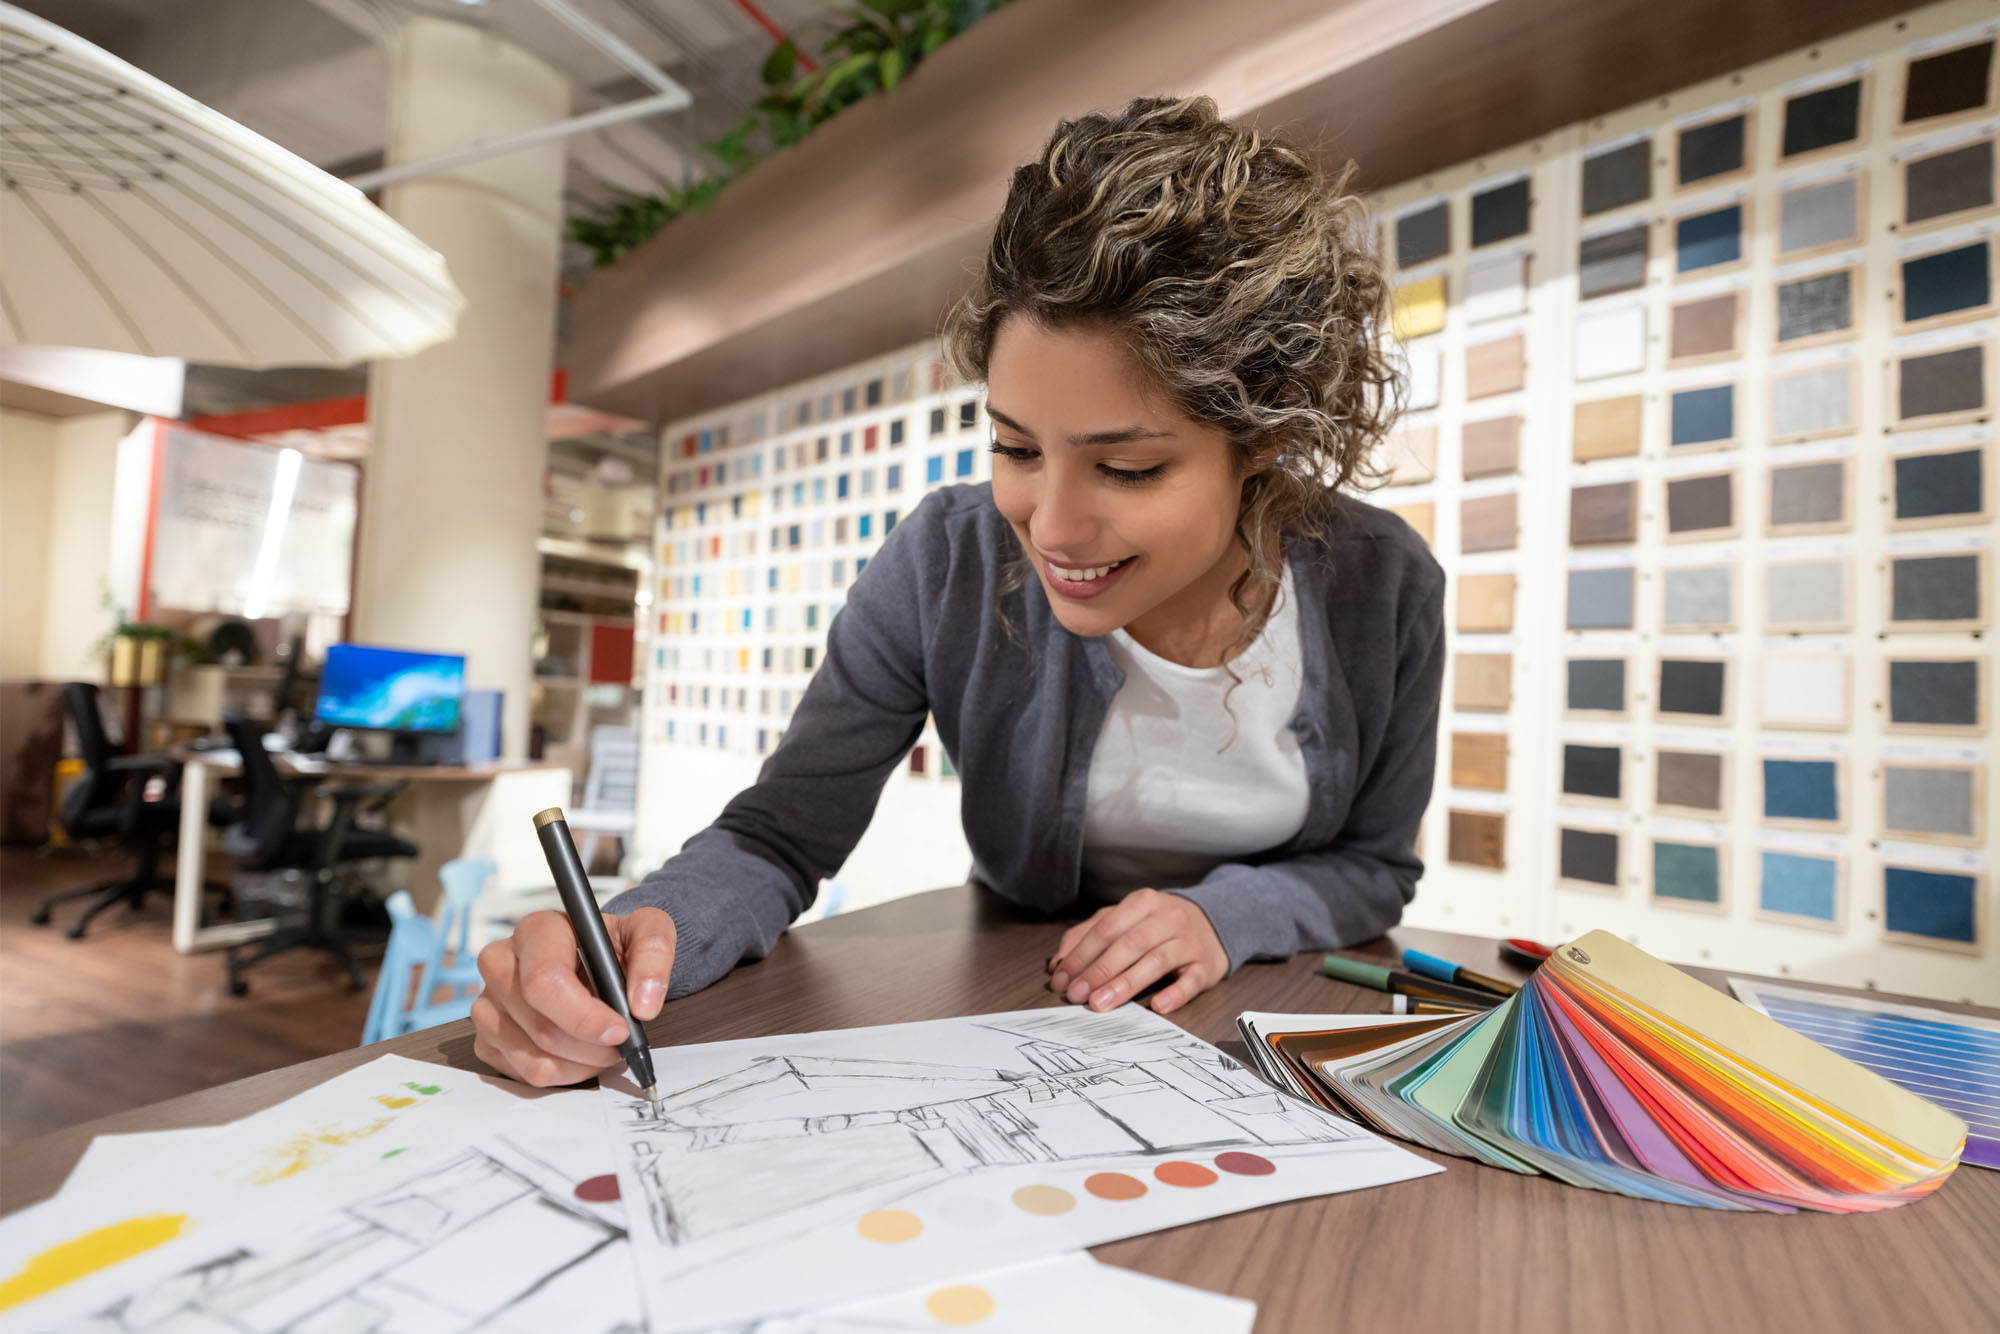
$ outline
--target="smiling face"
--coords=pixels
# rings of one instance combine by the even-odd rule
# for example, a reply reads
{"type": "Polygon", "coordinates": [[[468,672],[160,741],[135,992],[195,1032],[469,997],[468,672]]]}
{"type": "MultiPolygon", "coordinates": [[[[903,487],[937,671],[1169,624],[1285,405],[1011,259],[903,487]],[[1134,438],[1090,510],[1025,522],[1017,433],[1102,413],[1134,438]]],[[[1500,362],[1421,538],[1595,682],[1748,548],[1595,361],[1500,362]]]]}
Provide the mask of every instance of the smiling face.
{"type": "Polygon", "coordinates": [[[1234,451],[1224,433],[1185,416],[1156,388],[1113,334],[1096,328],[1047,329],[1023,317],[1006,318],[993,341],[988,367],[988,412],[994,423],[993,496],[1038,574],[1060,623],[1077,635],[1100,636],[1122,627],[1149,650],[1192,665],[1212,665],[1243,624],[1228,597],[1229,586],[1247,566],[1247,555],[1233,536],[1244,484],[1234,451]]]}

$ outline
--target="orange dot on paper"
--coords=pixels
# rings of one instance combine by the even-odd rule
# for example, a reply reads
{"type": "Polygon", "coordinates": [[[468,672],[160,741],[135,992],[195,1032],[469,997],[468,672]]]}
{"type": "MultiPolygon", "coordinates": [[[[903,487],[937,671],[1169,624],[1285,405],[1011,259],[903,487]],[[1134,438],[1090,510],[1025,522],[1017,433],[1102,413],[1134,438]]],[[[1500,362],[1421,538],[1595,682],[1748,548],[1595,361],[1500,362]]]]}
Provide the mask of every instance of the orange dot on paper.
{"type": "Polygon", "coordinates": [[[0,1312],[17,1307],[177,1238],[188,1222],[188,1215],[159,1213],[131,1218],[101,1227],[50,1247],[28,1258],[16,1273],[0,1281],[0,1312]]]}
{"type": "Polygon", "coordinates": [[[1095,1173],[1087,1178],[1084,1184],[1086,1190],[1093,1195],[1103,1199],[1117,1201],[1136,1199],[1146,1194],[1147,1188],[1143,1182],[1127,1174],[1115,1172],[1095,1173]]]}
{"type": "Polygon", "coordinates": [[[1015,1206],[1028,1213],[1046,1216],[1060,1215],[1074,1209],[1077,1199],[1068,1191],[1059,1187],[1038,1184],[1025,1186],[1014,1191],[1011,1198],[1015,1206]]]}
{"type": "Polygon", "coordinates": [[[1212,1184],[1219,1179],[1214,1171],[1195,1163],[1177,1160],[1156,1165],[1153,1175],[1164,1184],[1177,1187],[1188,1188],[1204,1187],[1212,1184]]]}
{"type": "Polygon", "coordinates": [[[903,1210],[877,1210],[864,1215],[857,1224],[858,1231],[865,1239],[880,1243],[901,1243],[916,1238],[923,1230],[922,1220],[914,1214],[903,1210]]]}
{"type": "Polygon", "coordinates": [[[928,1296],[925,1302],[925,1310],[936,1321],[947,1326],[964,1327],[977,1324],[988,1318],[995,1310],[996,1304],[991,1294],[982,1288],[972,1285],[953,1285],[936,1290],[928,1296]]]}

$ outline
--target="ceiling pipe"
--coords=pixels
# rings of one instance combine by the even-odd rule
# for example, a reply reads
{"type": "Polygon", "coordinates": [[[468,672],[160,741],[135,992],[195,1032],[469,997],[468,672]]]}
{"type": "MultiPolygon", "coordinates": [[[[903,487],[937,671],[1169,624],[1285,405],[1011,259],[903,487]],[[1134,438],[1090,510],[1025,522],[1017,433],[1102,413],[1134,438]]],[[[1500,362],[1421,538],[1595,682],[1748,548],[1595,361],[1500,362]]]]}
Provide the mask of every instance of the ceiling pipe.
{"type": "Polygon", "coordinates": [[[692,101],[685,89],[621,104],[459,151],[413,163],[394,166],[345,178],[348,183],[368,193],[395,181],[453,169],[581,133],[587,133],[643,117],[684,109],[692,101]]]}
{"type": "Polygon", "coordinates": [[[576,8],[569,0],[534,0],[542,9],[656,91],[654,96],[623,103],[459,151],[416,162],[381,168],[345,178],[348,183],[368,193],[392,182],[453,169],[553,141],[684,108],[692,104],[691,93],[618,36],[576,8]]]}

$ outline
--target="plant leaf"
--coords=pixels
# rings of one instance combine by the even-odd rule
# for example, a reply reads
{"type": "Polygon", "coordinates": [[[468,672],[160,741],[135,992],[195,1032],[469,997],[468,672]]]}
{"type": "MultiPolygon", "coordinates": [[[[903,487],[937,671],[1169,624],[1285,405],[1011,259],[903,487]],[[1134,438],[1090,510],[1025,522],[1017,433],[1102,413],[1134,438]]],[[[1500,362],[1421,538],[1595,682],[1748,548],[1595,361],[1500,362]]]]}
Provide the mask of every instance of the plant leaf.
{"type": "Polygon", "coordinates": [[[765,60],[760,73],[762,81],[767,87],[777,87],[791,80],[797,67],[797,49],[793,41],[788,38],[774,47],[765,60]]]}

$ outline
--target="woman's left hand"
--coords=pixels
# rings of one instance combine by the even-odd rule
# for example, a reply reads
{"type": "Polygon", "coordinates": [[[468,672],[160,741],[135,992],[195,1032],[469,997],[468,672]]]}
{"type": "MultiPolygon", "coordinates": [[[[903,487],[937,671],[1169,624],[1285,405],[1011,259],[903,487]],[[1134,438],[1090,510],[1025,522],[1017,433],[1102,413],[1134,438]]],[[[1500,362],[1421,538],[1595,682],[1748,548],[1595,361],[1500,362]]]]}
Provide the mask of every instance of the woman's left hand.
{"type": "Polygon", "coordinates": [[[1222,979],[1228,971],[1228,958],[1209,920],[1199,907],[1184,897],[1141,888],[1066,931],[1050,967],[1050,988],[1074,1003],[1087,1003],[1092,1010],[1105,1011],[1131,998],[1171,973],[1176,979],[1152,998],[1151,1006],[1157,1013],[1167,1014],[1222,979]]]}

